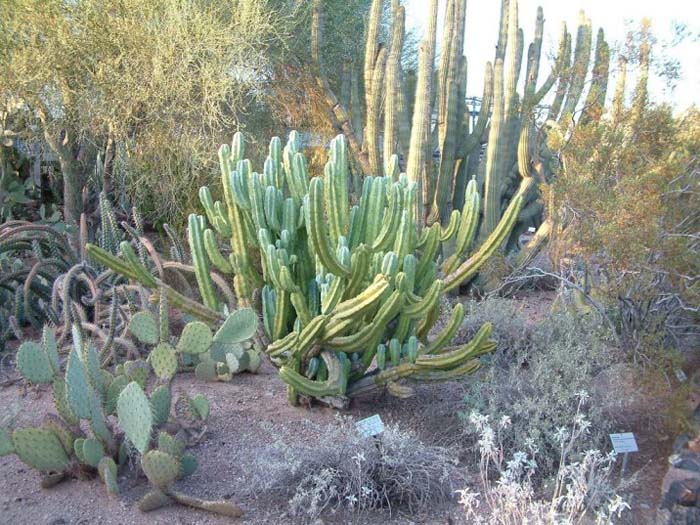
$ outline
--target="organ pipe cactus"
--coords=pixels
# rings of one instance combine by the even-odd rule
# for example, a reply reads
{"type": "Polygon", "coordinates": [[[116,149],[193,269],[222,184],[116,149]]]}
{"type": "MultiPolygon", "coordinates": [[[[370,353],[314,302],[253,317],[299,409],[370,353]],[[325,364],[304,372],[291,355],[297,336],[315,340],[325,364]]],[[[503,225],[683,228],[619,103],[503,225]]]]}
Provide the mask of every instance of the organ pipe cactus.
{"type": "MultiPolygon", "coordinates": [[[[504,244],[523,204],[522,194],[512,200],[495,231],[480,246],[475,246],[480,204],[476,180],[472,179],[466,187],[462,209],[453,211],[444,229],[438,222],[428,227],[419,226],[416,205],[419,187],[398,171],[398,161],[392,159],[388,176],[365,177],[360,201],[350,208],[348,196],[349,174],[347,144],[343,134],[333,139],[323,176],[310,178],[296,132],[292,132],[283,149],[279,139],[273,138],[261,173],[252,171],[250,162],[242,158],[244,145],[241,133],[219,150],[225,202],[215,201],[207,187],[200,189],[200,200],[207,216],[190,216],[190,247],[194,262],[232,277],[239,305],[257,305],[261,313],[266,350],[289,388],[289,399],[296,404],[299,394],[345,405],[351,397],[382,387],[404,397],[411,390],[397,382],[406,379],[425,381],[449,380],[479,369],[479,356],[495,347],[488,337],[492,327],[486,324],[476,341],[457,347],[449,346],[465,314],[461,304],[454,307],[449,322],[435,337],[431,337],[445,293],[470,280],[487,260],[504,244]],[[230,250],[221,249],[220,239],[227,238],[230,250]],[[444,356],[445,360],[421,359],[431,355],[444,356]]],[[[87,252],[107,266],[152,289],[160,283],[141,265],[128,246],[122,246],[122,260],[91,245],[87,252]]],[[[214,310],[180,299],[187,312],[209,323],[214,310]]],[[[203,299],[213,288],[212,272],[199,269],[196,273],[203,299]]],[[[139,320],[137,324],[150,326],[145,342],[156,341],[156,322],[139,320]]],[[[200,377],[212,377],[212,366],[197,364],[200,377]]],[[[173,354],[168,350],[158,350],[158,358],[173,354]]]]}
{"type": "MultiPolygon", "coordinates": [[[[544,14],[541,8],[537,9],[534,38],[524,56],[524,35],[518,24],[518,0],[501,0],[501,19],[494,63],[487,64],[479,115],[473,118],[465,99],[467,92],[467,69],[464,54],[466,0],[446,0],[440,62],[435,72],[438,0],[426,2],[427,29],[425,38],[418,48],[418,72],[403,71],[400,62],[405,30],[405,12],[398,2],[391,3],[389,40],[382,46],[380,26],[384,0],[374,0],[369,12],[363,80],[365,97],[363,106],[358,98],[347,105],[347,98],[338,100],[326,79],[321,55],[322,31],[321,1],[315,0],[312,21],[312,57],[319,86],[325,95],[336,127],[345,133],[350,148],[365,176],[387,175],[392,156],[398,154],[409,181],[417,184],[416,213],[417,224],[450,223],[452,209],[462,210],[466,184],[476,175],[483,200],[479,239],[484,240],[495,230],[509,203],[518,195],[525,199],[508,247],[527,226],[538,226],[544,218],[540,195],[530,176],[535,174],[540,182],[548,182],[556,171],[555,156],[547,147],[547,133],[551,126],[538,121],[538,106],[556,85],[556,93],[547,117],[547,121],[571,124],[581,98],[589,68],[592,35],[590,21],[581,13],[572,60],[572,38],[563,25],[555,63],[543,83],[538,83],[544,30],[544,14]],[[528,127],[527,162],[519,162],[519,150],[524,129],[528,127]],[[411,115],[406,103],[412,96],[415,101],[411,115]],[[380,90],[384,98],[383,110],[377,100],[380,90]],[[384,118],[384,137],[379,132],[379,122],[384,118]],[[364,112],[364,118],[351,121],[350,117],[364,112]],[[365,122],[364,129],[355,129],[353,123],[365,122]],[[415,88],[408,85],[411,77],[416,79],[415,88]],[[436,150],[440,154],[436,163],[432,159],[436,150]],[[524,83],[519,79],[525,68],[524,83]],[[516,88],[523,84],[521,94],[516,88]]],[[[596,45],[596,62],[593,69],[583,122],[600,113],[607,83],[609,52],[601,30],[596,45]]]]}
{"type": "MultiPolygon", "coordinates": [[[[208,401],[202,396],[180,400],[187,403],[184,413],[172,410],[171,390],[167,381],[150,386],[148,366],[143,361],[128,361],[117,367],[113,373],[101,367],[97,351],[81,337],[78,327],[74,326],[74,345],[62,374],[57,344],[52,331],[45,327],[41,343],[24,342],[17,353],[17,368],[22,377],[31,384],[51,384],[56,414],[47,414],[40,426],[14,429],[0,428],[0,455],[16,454],[20,460],[42,474],[42,487],[51,486],[66,478],[97,474],[112,496],[119,493],[118,472],[136,454],[153,489],[140,504],[141,510],[151,510],[172,501],[232,516],[242,515],[238,506],[225,502],[206,502],[174,491],[171,486],[177,479],[190,474],[196,469],[196,458],[185,451],[189,431],[196,430],[208,416],[208,401]]],[[[143,331],[148,323],[142,319],[136,323],[143,331]]]]}

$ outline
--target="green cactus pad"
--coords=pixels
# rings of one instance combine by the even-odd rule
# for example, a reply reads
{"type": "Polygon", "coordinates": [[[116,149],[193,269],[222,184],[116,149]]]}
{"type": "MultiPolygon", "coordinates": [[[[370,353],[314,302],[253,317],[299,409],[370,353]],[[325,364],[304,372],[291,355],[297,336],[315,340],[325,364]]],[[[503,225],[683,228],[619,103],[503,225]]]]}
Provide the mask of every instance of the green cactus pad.
{"type": "Polygon", "coordinates": [[[210,404],[208,400],[203,394],[198,394],[189,400],[189,405],[192,411],[202,420],[206,420],[210,413],[210,404]]]}
{"type": "Polygon", "coordinates": [[[102,395],[106,394],[108,383],[105,382],[105,377],[102,372],[103,372],[100,363],[98,354],[94,347],[90,346],[87,351],[86,369],[88,374],[89,381],[93,388],[102,395]]]}
{"type": "Polygon", "coordinates": [[[124,431],[127,437],[138,451],[143,455],[147,450],[150,443],[153,419],[149,401],[139,384],[135,382],[130,382],[122,391],[119,396],[117,404],[117,413],[120,426],[124,431]]]}
{"type": "Polygon", "coordinates": [[[107,391],[114,380],[115,377],[108,371],[104,369],[100,369],[100,374],[102,377],[102,381],[104,385],[105,390],[101,393],[106,396],[107,391]]]}
{"type": "Polygon", "coordinates": [[[141,462],[143,470],[151,484],[157,488],[165,491],[180,475],[180,461],[176,458],[166,453],[159,450],[151,450],[142,457],[141,462]]]}
{"type": "Polygon", "coordinates": [[[118,397],[121,392],[130,382],[129,378],[124,375],[117,375],[110,385],[107,391],[105,405],[105,412],[108,414],[114,414],[117,404],[118,397]]]}
{"type": "Polygon", "coordinates": [[[161,343],[149,354],[149,361],[155,373],[160,379],[167,380],[171,379],[176,373],[178,366],[177,356],[173,348],[168,343],[161,343]]]}
{"type": "Polygon", "coordinates": [[[44,351],[49,358],[50,362],[55,373],[60,373],[60,362],[58,353],[58,349],[53,330],[47,326],[44,326],[42,334],[42,346],[44,351]]]}
{"type": "Polygon", "coordinates": [[[248,358],[246,354],[243,354],[240,359],[232,354],[226,354],[226,364],[231,374],[239,373],[245,370],[248,364],[248,358]]]}
{"type": "Polygon", "coordinates": [[[97,467],[100,461],[105,454],[104,446],[97,439],[89,438],[84,441],[82,451],[85,463],[86,463],[93,467],[97,467]]]}
{"type": "Polygon", "coordinates": [[[258,319],[255,311],[249,308],[244,308],[234,312],[229,316],[216,333],[214,337],[214,342],[229,343],[239,343],[251,338],[256,332],[258,323],[258,319]]]}
{"type": "Polygon", "coordinates": [[[58,437],[62,444],[65,451],[70,454],[73,449],[73,443],[76,437],[73,432],[61,418],[53,414],[47,414],[44,418],[42,424],[42,428],[52,431],[58,437]]]}
{"type": "Polygon", "coordinates": [[[146,312],[137,312],[131,319],[129,323],[129,331],[141,342],[145,344],[154,345],[158,342],[158,329],[156,321],[150,313],[146,312]]]}
{"type": "Polygon", "coordinates": [[[168,454],[179,459],[183,455],[185,447],[185,443],[174,437],[166,432],[163,431],[158,434],[158,443],[157,447],[160,451],[168,454]]]}
{"type": "Polygon", "coordinates": [[[244,352],[244,349],[242,345],[238,343],[223,343],[214,341],[211,346],[209,354],[212,360],[222,363],[226,361],[226,354],[234,354],[237,358],[242,356],[244,352]]]}
{"type": "Polygon", "coordinates": [[[172,398],[170,388],[166,385],[160,385],[151,392],[150,402],[153,419],[153,425],[158,426],[167,423],[170,414],[172,398]]]}
{"type": "Polygon", "coordinates": [[[135,361],[127,361],[124,367],[125,375],[132,381],[137,382],[142,389],[145,389],[150,372],[150,366],[144,360],[137,360],[135,361]]]}
{"type": "Polygon", "coordinates": [[[93,393],[91,397],[90,404],[91,415],[90,416],[90,426],[93,432],[93,434],[103,442],[107,444],[113,441],[112,433],[108,426],[107,422],[100,398],[96,393],[93,393]]]}
{"type": "Polygon", "coordinates": [[[119,491],[117,477],[117,466],[112,458],[106,456],[100,459],[97,469],[101,479],[105,485],[109,494],[114,495],[118,494],[119,491]]]}
{"type": "Polygon", "coordinates": [[[16,360],[18,372],[29,382],[33,384],[43,384],[52,383],[54,376],[54,370],[49,357],[40,345],[34,342],[24,342],[19,348],[16,360]]]}
{"type": "Polygon", "coordinates": [[[249,350],[245,352],[248,356],[249,363],[248,364],[247,370],[253,374],[257,373],[259,369],[262,364],[262,359],[259,351],[253,350],[249,350]]]}
{"type": "Polygon", "coordinates": [[[61,471],[65,469],[68,465],[70,460],[58,436],[50,430],[39,428],[16,429],[12,434],[12,440],[17,456],[26,464],[42,472],[61,471]]]}
{"type": "Polygon", "coordinates": [[[66,373],[67,398],[72,411],[79,419],[89,419],[91,414],[90,407],[90,397],[92,392],[84,365],[75,349],[70,351],[66,373]]]}
{"type": "Polygon", "coordinates": [[[0,428],[0,457],[14,453],[14,446],[12,440],[11,434],[8,430],[4,428],[0,428]]]}
{"type": "Polygon", "coordinates": [[[76,456],[81,463],[86,463],[86,460],[83,451],[84,444],[86,440],[85,438],[79,438],[74,441],[73,447],[73,451],[76,456]]]}
{"type": "Polygon", "coordinates": [[[181,459],[181,477],[187,477],[193,474],[196,470],[198,466],[198,462],[195,456],[191,454],[184,454],[181,459]]]}
{"type": "Polygon", "coordinates": [[[217,377],[216,366],[216,362],[209,360],[200,362],[195,369],[195,376],[200,380],[208,382],[215,381],[217,377]]]}
{"type": "Polygon", "coordinates": [[[174,502],[169,496],[158,490],[154,490],[147,493],[138,503],[138,507],[141,512],[148,512],[159,509],[174,502]]]}
{"type": "Polygon", "coordinates": [[[65,381],[62,377],[57,376],[54,381],[52,387],[54,406],[55,406],[59,416],[67,423],[71,425],[76,425],[79,421],[71,408],[67,398],[67,389],[65,381]]]}
{"type": "Polygon", "coordinates": [[[212,333],[208,326],[202,322],[198,321],[194,321],[185,325],[177,345],[176,350],[181,353],[198,354],[206,352],[209,348],[212,342],[212,333]]]}

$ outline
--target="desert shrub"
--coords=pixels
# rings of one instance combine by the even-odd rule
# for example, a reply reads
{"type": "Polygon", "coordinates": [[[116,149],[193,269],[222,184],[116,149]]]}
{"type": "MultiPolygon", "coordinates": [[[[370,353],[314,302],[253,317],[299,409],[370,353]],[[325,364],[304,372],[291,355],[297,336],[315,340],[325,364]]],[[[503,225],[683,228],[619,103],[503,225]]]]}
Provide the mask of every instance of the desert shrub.
{"type": "Polygon", "coordinates": [[[582,127],[574,132],[563,153],[567,167],[552,187],[552,202],[557,210],[556,221],[559,233],[554,239],[552,253],[555,265],[570,258],[585,268],[586,289],[607,310],[625,350],[639,361],[659,365],[653,355],[658,347],[678,347],[690,337],[699,335],[700,289],[697,285],[700,274],[700,217],[697,188],[700,175],[700,113],[695,107],[676,117],[669,106],[651,106],[620,113],[619,119],[603,120],[595,126],[582,127]]]}
{"type": "MultiPolygon", "coordinates": [[[[554,473],[560,459],[559,442],[555,435],[556,430],[572,421],[578,409],[576,394],[582,391],[595,391],[596,375],[615,362],[615,353],[606,342],[606,332],[594,316],[575,316],[568,313],[552,313],[540,322],[530,322],[515,301],[497,298],[490,298],[480,303],[467,317],[466,332],[471,333],[485,320],[491,321],[494,326],[494,337],[499,343],[479,381],[468,385],[465,400],[467,413],[475,410],[497,422],[506,414],[511,418],[511,423],[502,433],[503,445],[508,450],[518,449],[525,443],[539,452],[537,477],[547,477],[554,473]]],[[[578,441],[576,452],[603,446],[611,423],[603,408],[595,402],[582,408],[583,414],[591,422],[590,431],[578,441]]]]}
{"type": "Polygon", "coordinates": [[[321,428],[322,438],[305,446],[291,447],[285,442],[278,442],[259,451],[251,471],[247,473],[246,482],[250,495],[272,494],[276,497],[289,498],[289,513],[300,521],[313,521],[324,511],[336,512],[343,509],[358,513],[368,510],[405,505],[412,514],[452,498],[454,493],[453,483],[458,474],[454,455],[447,448],[425,445],[411,432],[394,425],[388,425],[377,441],[361,437],[353,426],[352,419],[344,417],[336,424],[321,428]]]}
{"type": "Polygon", "coordinates": [[[479,437],[479,467],[481,492],[477,493],[466,489],[458,491],[460,499],[470,523],[491,524],[531,523],[537,525],[569,524],[580,523],[587,517],[594,517],[596,524],[613,523],[613,518],[619,518],[629,507],[616,492],[611,479],[615,458],[612,454],[604,454],[596,449],[589,449],[578,459],[574,459],[574,451],[580,448],[580,441],[591,431],[591,425],[582,412],[588,397],[581,393],[573,400],[577,407],[572,420],[556,430],[555,435],[561,459],[555,474],[553,485],[546,495],[540,492],[533,481],[538,470],[540,457],[537,450],[524,444],[527,451],[517,448],[509,458],[502,439],[508,433],[512,420],[505,415],[497,422],[492,422],[489,417],[473,411],[469,416],[469,424],[479,437]]]}

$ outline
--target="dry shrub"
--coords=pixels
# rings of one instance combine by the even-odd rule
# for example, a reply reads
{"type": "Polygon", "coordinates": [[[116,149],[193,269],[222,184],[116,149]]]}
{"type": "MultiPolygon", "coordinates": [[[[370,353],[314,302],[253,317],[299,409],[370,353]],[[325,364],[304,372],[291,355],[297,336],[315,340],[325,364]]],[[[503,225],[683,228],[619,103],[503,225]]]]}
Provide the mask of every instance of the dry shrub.
{"type": "Polygon", "coordinates": [[[254,466],[247,475],[247,485],[250,495],[272,494],[276,497],[289,498],[289,513],[299,520],[311,522],[325,511],[335,512],[345,509],[355,513],[382,508],[405,506],[412,514],[454,497],[454,483],[458,478],[456,459],[447,448],[424,445],[413,433],[393,425],[387,425],[385,431],[376,439],[360,437],[351,418],[343,418],[336,424],[318,428],[320,436],[306,447],[302,445],[290,447],[287,443],[279,442],[258,451],[254,466]]]}
{"type": "MultiPolygon", "coordinates": [[[[598,375],[617,360],[616,351],[606,342],[607,334],[597,319],[592,316],[575,316],[568,313],[553,313],[538,324],[530,322],[515,301],[491,297],[472,308],[466,326],[467,337],[474,333],[484,322],[489,321],[494,325],[494,338],[499,342],[496,351],[488,357],[482,375],[466,387],[466,413],[475,410],[496,422],[504,416],[510,417],[512,423],[502,434],[505,451],[521,449],[524,443],[538,451],[538,477],[547,478],[555,473],[560,459],[560,447],[555,431],[573,420],[578,409],[577,396],[581,391],[596,394],[598,375]]],[[[599,403],[592,403],[582,408],[582,413],[591,423],[590,432],[577,441],[578,453],[593,448],[607,447],[607,434],[612,424],[610,417],[599,403]]],[[[475,445],[477,438],[470,435],[470,444],[475,445]]]]}

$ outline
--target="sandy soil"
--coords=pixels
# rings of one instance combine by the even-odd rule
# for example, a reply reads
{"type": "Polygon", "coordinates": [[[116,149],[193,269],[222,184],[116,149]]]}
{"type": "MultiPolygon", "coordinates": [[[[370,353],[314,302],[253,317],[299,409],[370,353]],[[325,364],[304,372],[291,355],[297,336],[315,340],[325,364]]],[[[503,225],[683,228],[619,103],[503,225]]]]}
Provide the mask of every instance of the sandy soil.
{"type": "MultiPolygon", "coordinates": [[[[146,479],[137,479],[128,474],[120,479],[122,493],[119,498],[109,498],[101,484],[93,480],[76,480],[62,483],[52,489],[41,489],[37,474],[23,464],[14,456],[0,457],[0,524],[64,525],[93,524],[221,524],[228,523],[263,524],[293,524],[299,521],[287,515],[287,502],[272,499],[262,494],[257,499],[238,497],[246,485],[246,473],[263,447],[283,439],[291,445],[312,442],[321,438],[319,427],[334,423],[338,411],[317,406],[293,408],[287,405],[284,388],[271,364],[265,363],[259,375],[240,374],[230,383],[200,383],[190,374],[179,376],[174,385],[174,392],[202,392],[209,398],[212,405],[206,440],[189,450],[200,460],[196,474],[180,483],[183,492],[211,499],[226,498],[240,504],[246,511],[245,516],[238,521],[175,505],[149,514],[141,514],[133,505],[147,489],[146,479]]],[[[379,412],[384,421],[412,429],[426,443],[459,447],[462,441],[457,411],[464,408],[462,384],[454,383],[447,385],[418,387],[416,396],[409,400],[399,400],[382,394],[355,402],[347,414],[359,419],[379,412]]],[[[640,524],[652,523],[661,480],[666,470],[666,461],[672,442],[659,420],[660,402],[659,398],[645,399],[637,397],[635,402],[619,411],[625,426],[619,431],[633,431],[637,436],[641,453],[632,455],[628,471],[637,473],[637,480],[626,495],[633,508],[624,522],[640,524]]],[[[359,523],[376,524],[464,524],[456,499],[435,509],[428,515],[408,515],[399,508],[391,513],[374,513],[353,521],[352,516],[323,516],[323,524],[359,523]]],[[[21,425],[36,422],[51,409],[50,393],[23,389],[18,382],[0,389],[0,406],[10,407],[19,402],[21,408],[17,423],[21,425]]],[[[548,301],[537,298],[532,316],[539,316],[548,301]]],[[[467,458],[463,458],[465,476],[469,476],[467,458]]],[[[626,388],[636,389],[633,380],[626,388]]]]}

